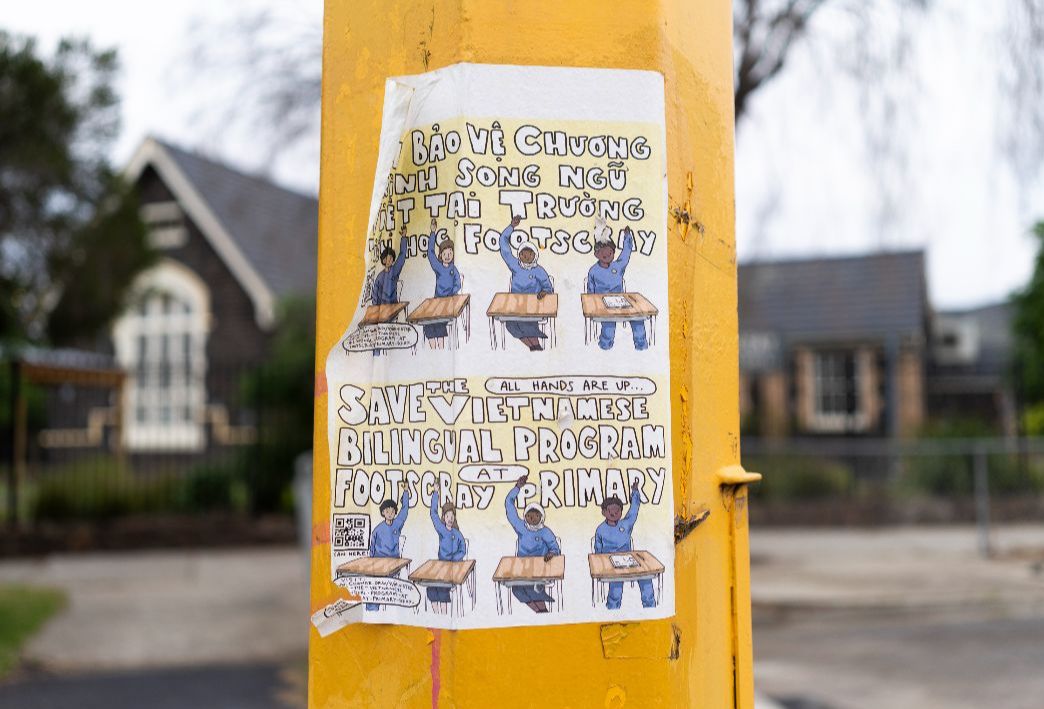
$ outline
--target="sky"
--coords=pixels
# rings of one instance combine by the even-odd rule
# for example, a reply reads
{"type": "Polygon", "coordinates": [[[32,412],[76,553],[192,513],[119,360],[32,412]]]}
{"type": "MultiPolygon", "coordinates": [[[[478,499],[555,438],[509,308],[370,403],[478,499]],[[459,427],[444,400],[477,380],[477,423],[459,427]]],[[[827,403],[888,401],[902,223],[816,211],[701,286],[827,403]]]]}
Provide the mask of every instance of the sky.
{"type": "MultiPolygon", "coordinates": [[[[755,96],[749,113],[738,128],[736,168],[737,248],[741,260],[863,253],[881,249],[926,249],[931,302],[938,309],[971,307],[1000,300],[1029,279],[1035,246],[1027,231],[1036,218],[1044,218],[1044,193],[1039,182],[1017,181],[999,149],[997,63],[1002,51],[1000,3],[968,3],[963,0],[939,0],[935,10],[915,26],[905,71],[888,85],[898,107],[896,114],[877,119],[878,85],[838,74],[835,65],[848,40],[840,20],[825,14],[819,21],[822,41],[799,45],[781,76],[755,96]],[[869,151],[868,133],[891,150],[869,151]]],[[[216,77],[211,87],[193,76],[188,54],[192,36],[208,26],[218,26],[244,7],[274,4],[256,0],[221,3],[205,0],[156,3],[127,0],[33,0],[5,13],[0,28],[35,36],[48,51],[61,36],[73,34],[119,50],[123,69],[117,85],[123,99],[123,130],[112,155],[117,165],[126,161],[145,135],[153,134],[251,170],[263,166],[265,152],[245,130],[217,133],[206,106],[225,106],[227,86],[216,77]]],[[[312,192],[318,185],[318,135],[281,159],[271,171],[278,182],[312,192]]],[[[280,11],[294,21],[319,23],[322,0],[278,0],[280,11]]]]}

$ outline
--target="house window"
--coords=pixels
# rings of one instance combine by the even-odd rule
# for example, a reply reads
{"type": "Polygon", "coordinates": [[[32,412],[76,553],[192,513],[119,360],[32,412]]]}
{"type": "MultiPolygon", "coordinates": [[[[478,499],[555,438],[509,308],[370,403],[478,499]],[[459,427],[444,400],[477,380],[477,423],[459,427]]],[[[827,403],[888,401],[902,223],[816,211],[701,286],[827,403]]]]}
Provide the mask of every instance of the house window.
{"type": "Polygon", "coordinates": [[[851,350],[826,350],[814,352],[813,367],[813,426],[818,430],[826,432],[840,432],[865,429],[867,423],[861,405],[856,352],[851,350]]]}
{"type": "Polygon", "coordinates": [[[150,245],[157,250],[173,249],[185,245],[188,240],[188,233],[182,211],[177,202],[170,201],[166,202],[156,202],[143,205],[141,209],[141,217],[146,227],[150,245]]]}
{"type": "Polygon", "coordinates": [[[209,297],[205,286],[193,272],[169,260],[140,277],[134,289],[134,306],[119,319],[114,332],[118,359],[129,375],[125,393],[125,442],[129,448],[137,450],[195,450],[204,446],[206,344],[209,316],[209,297]]]}

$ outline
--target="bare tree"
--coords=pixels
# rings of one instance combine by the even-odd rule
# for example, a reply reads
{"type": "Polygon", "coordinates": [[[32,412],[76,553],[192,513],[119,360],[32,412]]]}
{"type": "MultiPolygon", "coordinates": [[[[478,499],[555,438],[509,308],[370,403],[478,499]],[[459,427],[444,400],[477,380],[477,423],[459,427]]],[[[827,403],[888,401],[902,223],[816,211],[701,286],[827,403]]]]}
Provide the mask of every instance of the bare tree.
{"type": "Polygon", "coordinates": [[[231,130],[244,131],[254,136],[256,148],[260,148],[258,170],[266,173],[280,156],[304,142],[313,141],[318,137],[320,118],[322,37],[321,17],[315,16],[296,4],[274,3],[269,7],[245,9],[228,20],[213,24],[197,18],[193,25],[181,82],[205,88],[226,98],[215,110],[213,101],[201,106],[195,119],[205,133],[220,138],[231,130]]]}
{"type": "MultiPolygon", "coordinates": [[[[754,98],[777,78],[801,48],[817,55],[825,82],[852,80],[858,86],[868,150],[883,162],[902,162],[901,137],[891,128],[896,120],[915,106],[918,78],[910,63],[912,38],[927,23],[929,12],[946,3],[941,0],[734,0],[735,118],[740,127],[750,112],[754,98]]],[[[313,140],[318,133],[321,88],[321,23],[319,15],[302,9],[301,4],[274,3],[262,8],[253,7],[216,26],[199,21],[189,44],[189,80],[210,85],[221,76],[232,77],[220,93],[233,97],[222,110],[209,112],[200,122],[210,124],[205,132],[219,135],[231,128],[249,128],[269,163],[304,140],[313,140]]],[[[1026,174],[1038,168],[1044,147],[1044,0],[1005,0],[1007,16],[997,40],[1001,82],[1007,99],[998,109],[1002,134],[998,136],[1012,161],[1026,174]]]]}

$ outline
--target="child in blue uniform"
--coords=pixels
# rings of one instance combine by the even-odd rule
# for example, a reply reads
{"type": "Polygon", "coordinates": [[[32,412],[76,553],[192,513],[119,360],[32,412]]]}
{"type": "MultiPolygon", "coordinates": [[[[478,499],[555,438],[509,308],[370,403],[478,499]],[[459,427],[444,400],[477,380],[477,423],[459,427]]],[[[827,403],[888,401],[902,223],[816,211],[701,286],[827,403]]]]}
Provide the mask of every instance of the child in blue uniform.
{"type": "MultiPolygon", "coordinates": [[[[506,496],[505,505],[507,519],[518,536],[517,556],[524,557],[542,556],[546,562],[562,552],[554,533],[543,524],[544,514],[540,505],[532,503],[525,508],[524,520],[519,518],[515,503],[521,489],[529,476],[520,477],[515,486],[506,496]]],[[[548,604],[554,599],[547,593],[543,584],[535,584],[531,586],[513,586],[511,590],[514,596],[537,613],[548,613],[548,604]]]]}
{"type": "MultiPolygon", "coordinates": [[[[380,513],[384,521],[377,524],[371,535],[369,550],[369,557],[400,558],[400,536],[409,512],[409,491],[404,487],[401,498],[401,508],[391,499],[383,501],[380,506],[380,513]]],[[[379,608],[378,604],[367,603],[366,610],[374,611],[379,608]]]]}
{"type": "MultiPolygon", "coordinates": [[[[397,257],[393,248],[388,247],[383,250],[380,261],[385,268],[375,277],[371,290],[371,300],[373,305],[394,304],[399,302],[398,295],[398,280],[405,261],[407,245],[406,229],[404,225],[401,230],[400,249],[397,257]]],[[[373,351],[373,355],[381,355],[383,350],[377,349],[373,351]]]]}
{"type": "Polygon", "coordinates": [[[394,304],[399,302],[398,297],[397,283],[406,258],[407,240],[405,226],[401,230],[400,249],[398,255],[390,246],[384,249],[380,258],[381,263],[384,268],[376,277],[371,288],[371,300],[373,305],[394,304]]]}
{"type": "MultiPolygon", "coordinates": [[[[634,245],[634,237],[630,227],[623,227],[623,246],[619,258],[614,260],[616,245],[608,234],[608,230],[603,220],[598,220],[595,229],[595,253],[597,261],[589,270],[586,287],[588,293],[607,294],[624,292],[623,282],[625,273],[634,245]]],[[[640,351],[648,347],[644,319],[630,321],[635,350],[640,351]]],[[[613,347],[617,322],[602,322],[598,344],[601,349],[608,350],[613,347]]]]}
{"type": "MultiPolygon", "coordinates": [[[[428,250],[428,259],[436,276],[435,289],[434,293],[435,297],[444,297],[456,295],[460,292],[462,285],[462,278],[454,263],[454,245],[448,238],[436,247],[436,233],[437,225],[436,220],[432,218],[428,250]]],[[[445,344],[445,339],[448,334],[447,324],[443,323],[423,325],[424,335],[430,347],[435,348],[442,348],[445,344]]]]}
{"type": "MultiPolygon", "coordinates": [[[[613,553],[628,552],[632,550],[632,530],[637,518],[641,499],[638,483],[636,480],[632,487],[630,505],[627,515],[622,517],[623,501],[614,495],[605,499],[600,507],[605,520],[596,529],[594,544],[595,553],[613,553]]],[[[638,581],[643,607],[649,608],[656,605],[653,583],[650,579],[642,579],[638,581]]],[[[610,582],[607,600],[607,608],[611,610],[621,608],[623,582],[610,582]]]]}
{"type": "MultiPolygon", "coordinates": [[[[429,510],[432,523],[439,537],[438,559],[446,561],[459,561],[464,559],[466,551],[465,540],[457,525],[455,507],[451,502],[445,503],[441,509],[441,515],[436,511],[439,503],[439,494],[436,489],[432,495],[429,510]]],[[[433,588],[429,587],[426,592],[429,600],[438,612],[447,612],[450,601],[450,588],[433,588]]]]}
{"type": "MultiPolygon", "coordinates": [[[[536,294],[539,300],[555,290],[545,269],[537,264],[538,251],[535,245],[529,242],[524,243],[519,247],[517,256],[513,255],[510,248],[510,235],[522,219],[517,216],[512,218],[511,224],[500,234],[499,246],[501,255],[511,272],[510,293],[536,294]]],[[[537,322],[529,321],[507,321],[505,325],[507,332],[518,339],[532,351],[544,350],[541,341],[547,337],[540,329],[537,322]]]]}

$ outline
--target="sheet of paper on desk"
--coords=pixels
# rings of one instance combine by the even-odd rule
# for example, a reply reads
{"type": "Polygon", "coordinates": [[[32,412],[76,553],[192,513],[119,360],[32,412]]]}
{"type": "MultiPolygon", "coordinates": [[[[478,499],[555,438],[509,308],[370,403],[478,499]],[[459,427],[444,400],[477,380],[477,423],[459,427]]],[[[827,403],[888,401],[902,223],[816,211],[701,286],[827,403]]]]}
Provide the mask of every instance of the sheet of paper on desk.
{"type": "MultiPolygon", "coordinates": [[[[345,333],[326,355],[329,458],[316,461],[316,475],[328,475],[330,543],[317,548],[330,585],[318,595],[335,598],[341,586],[362,602],[344,617],[356,622],[456,628],[632,621],[669,617],[674,614],[672,449],[667,272],[667,213],[663,77],[645,71],[459,64],[424,74],[387,80],[377,155],[359,144],[355,164],[377,164],[366,231],[344,210],[333,208],[325,227],[344,237],[328,257],[338,263],[364,263],[357,297],[324,299],[321,317],[341,317],[345,333]],[[631,549],[643,549],[664,562],[665,571],[651,607],[642,603],[646,590],[628,586],[617,609],[592,592],[591,552],[612,553],[615,564],[638,565],[631,549]],[[472,561],[468,571],[438,585],[419,572],[430,561],[472,561]],[[633,307],[624,291],[651,303],[657,316],[610,321],[605,311],[633,307]],[[519,555],[522,575],[495,583],[493,576],[502,561],[519,555]],[[361,557],[400,558],[403,564],[355,563],[338,579],[336,569],[361,557]],[[558,557],[551,577],[531,571],[548,553],[558,557]],[[602,317],[584,314],[594,304],[602,317]]],[[[336,184],[322,199],[338,199],[336,184]]]]}
{"type": "Polygon", "coordinates": [[[635,568],[639,566],[638,561],[630,554],[624,554],[620,555],[610,555],[610,563],[614,568],[619,569],[635,568]]]}

